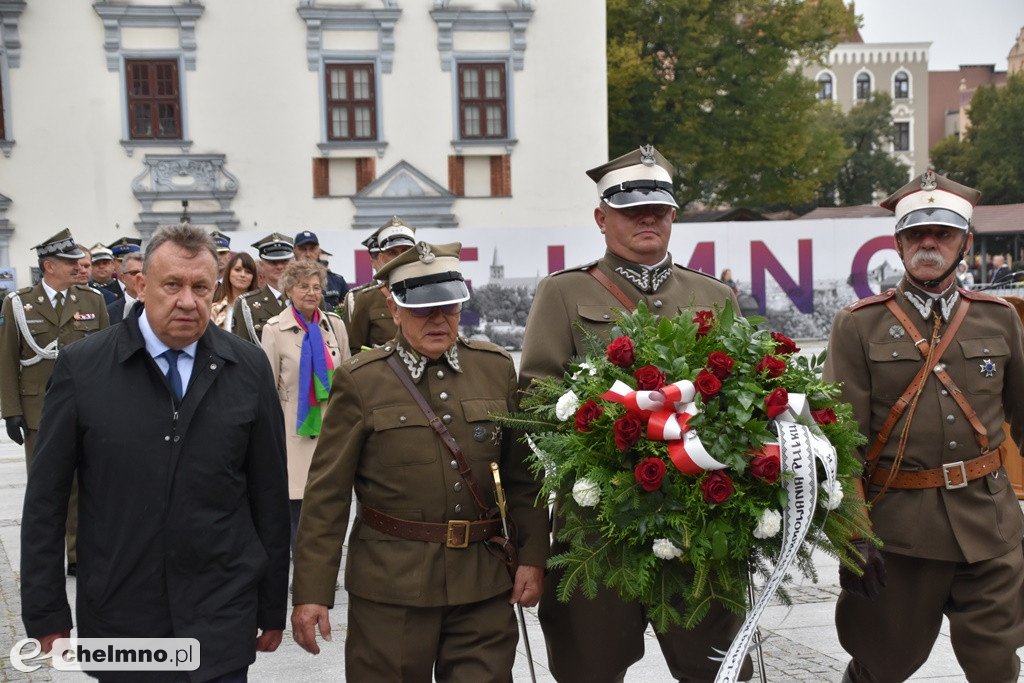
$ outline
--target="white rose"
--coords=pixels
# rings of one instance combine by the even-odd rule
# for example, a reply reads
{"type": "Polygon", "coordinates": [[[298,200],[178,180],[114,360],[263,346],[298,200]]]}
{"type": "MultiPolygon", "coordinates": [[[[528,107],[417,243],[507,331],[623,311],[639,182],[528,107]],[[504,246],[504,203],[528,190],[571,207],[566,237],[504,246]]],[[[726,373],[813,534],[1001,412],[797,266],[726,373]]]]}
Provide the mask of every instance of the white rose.
{"type": "Polygon", "coordinates": [[[555,412],[558,419],[564,421],[569,419],[574,416],[579,406],[579,400],[573,391],[569,390],[557,400],[555,412]]]}
{"type": "Polygon", "coordinates": [[[754,537],[763,539],[769,538],[778,534],[781,528],[782,516],[777,510],[765,509],[753,533],[754,537]]]}
{"type": "Polygon", "coordinates": [[[576,372],[571,375],[571,379],[575,381],[586,371],[589,376],[595,376],[597,373],[597,368],[585,362],[579,364],[577,372],[576,372]]]}
{"type": "Polygon", "coordinates": [[[661,559],[668,560],[674,559],[678,557],[682,554],[682,550],[675,546],[670,540],[663,538],[659,538],[654,541],[653,546],[653,552],[655,556],[661,559]]]}
{"type": "Polygon", "coordinates": [[[827,487],[827,484],[821,487],[825,495],[823,503],[827,510],[834,510],[838,508],[843,500],[844,494],[841,484],[838,480],[834,480],[830,491],[827,487]]]}
{"type": "Polygon", "coordinates": [[[573,487],[572,494],[576,502],[583,507],[592,507],[597,505],[600,497],[600,489],[598,484],[591,480],[584,478],[576,481],[573,487]]]}

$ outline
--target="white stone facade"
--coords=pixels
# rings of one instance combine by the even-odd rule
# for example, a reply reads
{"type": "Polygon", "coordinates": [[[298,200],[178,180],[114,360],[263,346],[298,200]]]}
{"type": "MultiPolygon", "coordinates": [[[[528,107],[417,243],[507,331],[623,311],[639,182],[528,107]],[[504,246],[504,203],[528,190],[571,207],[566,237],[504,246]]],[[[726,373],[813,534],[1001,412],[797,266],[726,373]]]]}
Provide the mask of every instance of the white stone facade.
{"type": "MultiPolygon", "coordinates": [[[[0,81],[4,106],[0,164],[0,267],[16,267],[18,286],[29,285],[35,243],[68,226],[81,244],[110,243],[123,236],[148,236],[157,224],[176,221],[186,198],[193,222],[251,233],[314,231],[320,234],[376,228],[394,213],[420,227],[523,228],[586,223],[597,198],[584,170],[607,160],[605,3],[588,0],[237,0],[94,2],[0,0],[0,81]],[[180,127],[169,139],[133,139],[128,83],[137,60],[168,60],[177,74],[180,127]],[[474,140],[460,129],[460,64],[497,65],[505,108],[501,134],[474,140]],[[332,65],[358,65],[370,73],[374,114],[363,122],[376,132],[367,139],[329,139],[334,120],[328,109],[332,65]]],[[[354,274],[341,263],[336,269],[351,280],[354,274]]]]}

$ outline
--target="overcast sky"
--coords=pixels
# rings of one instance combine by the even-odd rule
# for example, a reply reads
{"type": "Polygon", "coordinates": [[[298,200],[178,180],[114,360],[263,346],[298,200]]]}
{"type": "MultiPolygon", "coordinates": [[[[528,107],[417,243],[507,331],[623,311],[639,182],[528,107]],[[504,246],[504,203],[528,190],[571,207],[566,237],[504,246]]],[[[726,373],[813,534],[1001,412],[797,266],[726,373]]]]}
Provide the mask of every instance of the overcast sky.
{"type": "Polygon", "coordinates": [[[864,18],[860,33],[865,42],[931,42],[929,54],[929,69],[935,71],[956,70],[960,64],[995,64],[997,70],[1007,70],[1006,57],[1024,25],[1024,0],[855,0],[855,11],[864,18]]]}

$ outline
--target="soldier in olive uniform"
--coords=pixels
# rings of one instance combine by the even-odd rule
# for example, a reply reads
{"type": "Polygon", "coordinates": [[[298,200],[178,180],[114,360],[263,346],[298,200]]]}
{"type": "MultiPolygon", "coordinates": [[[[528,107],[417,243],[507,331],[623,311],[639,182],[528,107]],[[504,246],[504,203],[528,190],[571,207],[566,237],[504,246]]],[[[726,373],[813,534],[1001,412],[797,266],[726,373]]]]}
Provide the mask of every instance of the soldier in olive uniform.
{"type": "Polygon", "coordinates": [[[885,544],[880,552],[858,539],[864,577],[841,568],[836,620],[840,641],[852,658],[843,681],[870,682],[906,680],[927,660],[945,615],[949,617],[951,644],[968,681],[1017,681],[1020,664],[1016,650],[1024,645],[1024,518],[1004,467],[1004,421],[1011,423],[1010,434],[1019,447],[1024,436],[1024,331],[1016,311],[1002,299],[956,287],[955,269],[971,246],[970,219],[981,193],[928,171],[881,203],[896,214],[895,245],[907,271],[897,288],[848,306],[835,316],[823,377],[843,384],[842,400],[850,402],[860,430],[870,441],[861,451],[873,530],[885,544]]]}
{"type": "Polygon", "coordinates": [[[525,446],[489,416],[516,409],[516,377],[512,359],[502,348],[486,342],[465,341],[457,336],[461,305],[470,296],[460,273],[458,243],[434,247],[422,242],[384,267],[377,276],[388,280],[393,298],[388,300],[398,328],[397,337],[382,347],[355,356],[336,370],[324,423],[309,471],[295,553],[293,630],[297,642],[310,652],[319,653],[313,626],[329,636],[328,609],[335,604],[335,579],[346,534],[353,487],[359,504],[351,536],[345,578],[349,599],[345,676],[352,681],[441,681],[510,682],[518,635],[512,604],[535,605],[540,595],[547,545],[546,511],[534,504],[540,485],[524,465],[525,446]],[[457,460],[434,431],[410,391],[420,394],[460,448],[486,508],[495,505],[491,463],[498,463],[510,514],[518,526],[519,565],[513,582],[504,563],[483,542],[501,534],[501,520],[483,518],[457,460]]]}
{"type": "MultiPolygon", "coordinates": [[[[60,348],[108,326],[108,317],[103,295],[87,285],[72,284],[84,253],[75,242],[69,230],[65,229],[35,247],[43,276],[39,284],[12,292],[4,298],[0,315],[0,406],[8,434],[17,444],[24,444],[27,468],[30,473],[46,387],[60,348]]],[[[67,549],[70,575],[74,575],[76,567],[77,488],[73,488],[68,510],[67,549]]]]}
{"type": "MultiPolygon", "coordinates": [[[[666,316],[732,303],[734,311],[739,311],[733,291],[714,277],[673,264],[667,249],[677,205],[672,196],[672,166],[652,147],[648,145],[586,172],[596,182],[600,203],[593,214],[608,249],[601,260],[549,275],[539,284],[527,323],[520,366],[520,384],[525,388],[532,379],[550,376],[562,377],[571,358],[587,352],[580,324],[607,343],[617,313],[643,300],[651,311],[666,316]]],[[[602,588],[594,601],[577,594],[566,604],[556,598],[563,570],[552,570],[546,577],[546,588],[539,612],[547,643],[550,668],[557,681],[597,682],[622,680],[628,667],[643,657],[647,617],[641,605],[623,602],[615,591],[602,588]]],[[[713,680],[719,665],[713,648],[727,650],[743,619],[716,602],[703,622],[691,631],[678,626],[658,637],[670,670],[679,679],[689,681],[713,680]]],[[[555,540],[552,553],[562,552],[563,543],[555,540]]],[[[748,660],[743,672],[748,678],[752,671],[748,660]]]]}
{"type": "Polygon", "coordinates": [[[278,280],[294,256],[292,239],[276,232],[251,245],[258,250],[261,272],[266,285],[257,290],[240,295],[234,303],[231,325],[233,333],[256,344],[260,344],[263,327],[266,322],[283,311],[287,303],[287,299],[284,293],[278,289],[278,280]]]}
{"type": "MultiPolygon", "coordinates": [[[[371,279],[371,282],[349,291],[345,298],[343,316],[349,335],[349,345],[353,355],[364,349],[380,346],[394,337],[396,328],[386,302],[385,286],[371,279]]],[[[369,250],[374,271],[378,272],[387,263],[415,245],[415,229],[396,216],[361,243],[369,250]]]]}

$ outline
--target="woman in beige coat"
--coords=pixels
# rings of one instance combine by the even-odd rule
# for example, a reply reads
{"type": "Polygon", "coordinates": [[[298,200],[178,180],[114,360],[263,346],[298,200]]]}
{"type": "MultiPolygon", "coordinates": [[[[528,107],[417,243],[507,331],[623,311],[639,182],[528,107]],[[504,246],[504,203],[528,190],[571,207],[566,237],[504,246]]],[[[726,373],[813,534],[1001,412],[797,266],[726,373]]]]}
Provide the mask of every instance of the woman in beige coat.
{"type": "Polygon", "coordinates": [[[262,333],[262,346],[270,362],[284,415],[287,440],[288,485],[293,548],[309,466],[319,433],[333,369],[350,356],[346,328],[337,314],[318,310],[327,275],[321,265],[308,261],[295,261],[286,268],[279,282],[290,303],[285,310],[267,322],[262,333]]]}

